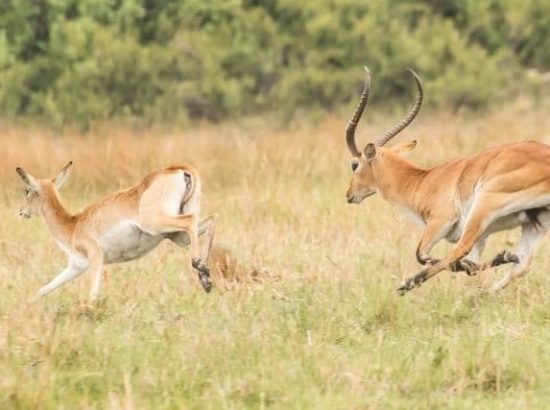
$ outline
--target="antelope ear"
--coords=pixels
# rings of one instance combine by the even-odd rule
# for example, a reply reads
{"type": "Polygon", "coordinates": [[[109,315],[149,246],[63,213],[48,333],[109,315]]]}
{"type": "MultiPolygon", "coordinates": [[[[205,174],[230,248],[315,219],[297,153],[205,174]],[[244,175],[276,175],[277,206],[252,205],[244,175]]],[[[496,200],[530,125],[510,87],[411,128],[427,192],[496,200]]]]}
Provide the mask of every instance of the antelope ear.
{"type": "Polygon", "coordinates": [[[73,163],[72,161],[69,161],[62,169],[59,173],[54,179],[53,182],[57,189],[60,189],[65,180],[68,175],[73,163]]]}
{"type": "Polygon", "coordinates": [[[25,183],[26,187],[38,192],[40,188],[39,184],[34,177],[33,177],[20,167],[16,167],[16,171],[21,178],[24,183],[25,183]]]}
{"type": "Polygon", "coordinates": [[[394,152],[401,154],[407,154],[413,150],[416,146],[417,145],[417,141],[416,140],[412,140],[412,141],[401,143],[396,145],[391,148],[394,152]]]}
{"type": "Polygon", "coordinates": [[[376,147],[373,143],[369,143],[364,149],[363,153],[368,162],[369,161],[373,160],[376,156],[377,152],[376,151],[376,147]]]}

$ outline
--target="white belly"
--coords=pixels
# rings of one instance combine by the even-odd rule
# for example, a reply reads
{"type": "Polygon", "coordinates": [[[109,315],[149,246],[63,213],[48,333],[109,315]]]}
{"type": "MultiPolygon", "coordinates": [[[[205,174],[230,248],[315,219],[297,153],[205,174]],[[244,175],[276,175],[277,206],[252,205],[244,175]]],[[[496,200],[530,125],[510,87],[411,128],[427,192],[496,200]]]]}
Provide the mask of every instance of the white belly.
{"type": "Polygon", "coordinates": [[[165,237],[164,235],[152,235],[147,233],[140,229],[138,225],[133,221],[124,221],[105,233],[102,237],[100,241],[101,246],[104,253],[104,261],[106,264],[133,260],[141,257],[156,247],[165,237]]]}
{"type": "MultiPolygon", "coordinates": [[[[483,233],[486,236],[501,231],[513,229],[529,221],[529,220],[525,211],[519,211],[499,218],[494,221],[487,227],[483,233]]],[[[454,243],[458,242],[463,233],[463,231],[465,224],[465,218],[461,218],[448,233],[446,237],[449,242],[454,243]]]]}

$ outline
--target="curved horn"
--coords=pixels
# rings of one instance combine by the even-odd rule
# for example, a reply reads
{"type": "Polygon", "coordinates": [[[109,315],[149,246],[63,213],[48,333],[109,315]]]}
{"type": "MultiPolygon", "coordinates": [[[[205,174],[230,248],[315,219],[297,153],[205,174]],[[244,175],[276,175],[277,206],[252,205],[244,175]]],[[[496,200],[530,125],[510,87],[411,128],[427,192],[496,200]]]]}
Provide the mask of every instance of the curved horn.
{"type": "Polygon", "coordinates": [[[363,91],[360,99],[356,109],[351,119],[348,124],[346,131],[346,141],[349,149],[352,155],[356,157],[360,156],[360,153],[357,147],[355,139],[355,131],[359,121],[362,115],[368,100],[370,88],[370,80],[371,82],[370,72],[368,68],[364,65],[365,75],[365,83],[363,91]]]}
{"type": "Polygon", "coordinates": [[[410,124],[414,119],[418,113],[422,104],[423,96],[423,91],[420,79],[416,72],[410,68],[406,68],[413,76],[416,83],[418,89],[414,106],[404,119],[392,128],[384,133],[384,134],[375,141],[375,146],[381,146],[385,145],[388,141],[400,132],[410,124]]]}

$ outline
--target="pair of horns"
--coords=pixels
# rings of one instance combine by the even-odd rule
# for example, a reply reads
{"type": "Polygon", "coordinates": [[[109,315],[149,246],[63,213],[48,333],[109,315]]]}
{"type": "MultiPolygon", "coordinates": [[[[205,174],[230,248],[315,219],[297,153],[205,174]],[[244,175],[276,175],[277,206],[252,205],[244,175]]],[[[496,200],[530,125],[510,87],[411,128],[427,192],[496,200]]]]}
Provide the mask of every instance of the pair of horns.
{"type": "MultiPolygon", "coordinates": [[[[361,117],[367,104],[369,95],[371,78],[369,69],[365,66],[365,85],[360,99],[356,109],[351,119],[348,124],[346,131],[346,141],[351,154],[355,157],[360,156],[360,152],[357,147],[355,139],[355,131],[361,117]]],[[[410,68],[406,68],[413,76],[417,86],[417,93],[415,103],[409,113],[397,124],[375,140],[374,144],[377,146],[382,146],[404,129],[412,122],[418,113],[422,104],[423,96],[423,91],[419,76],[410,68]]]]}

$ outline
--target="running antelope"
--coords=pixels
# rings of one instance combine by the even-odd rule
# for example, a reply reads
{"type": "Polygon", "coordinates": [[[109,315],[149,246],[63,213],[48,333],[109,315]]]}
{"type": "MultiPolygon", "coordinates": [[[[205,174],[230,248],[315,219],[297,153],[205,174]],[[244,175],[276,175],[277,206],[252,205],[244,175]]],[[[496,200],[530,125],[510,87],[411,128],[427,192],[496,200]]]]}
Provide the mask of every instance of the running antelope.
{"type": "Polygon", "coordinates": [[[90,268],[93,276],[90,299],[95,300],[99,294],[104,264],[123,262],[139,258],[154,248],[164,239],[169,239],[180,246],[191,245],[191,266],[198,271],[199,279],[206,293],[211,290],[210,274],[206,264],[214,233],[214,215],[199,222],[201,186],[198,174],[193,168],[187,165],[174,166],[155,171],[144,177],[137,185],[111,194],[92,204],[79,213],[71,215],[61,202],[58,191],[68,174],[73,162],[69,162],[54,179],[36,179],[21,168],[15,169],[25,185],[26,204],[20,208],[19,215],[27,219],[34,215],[42,215],[52,235],[59,246],[68,256],[68,266],[51,281],[38,290],[37,297],[43,296],[58,288],[90,268]],[[198,235],[206,232],[208,239],[205,247],[199,247],[198,235]]]}
{"type": "Polygon", "coordinates": [[[421,168],[408,161],[403,155],[416,147],[416,140],[387,148],[386,143],[411,123],[418,113],[422,103],[423,92],[419,76],[409,68],[417,87],[417,96],[413,107],[403,120],[360,151],[357,147],[355,139],[355,130],[367,103],[370,86],[370,73],[366,67],[365,86],[358,105],[347,127],[346,136],[347,145],[352,156],[351,165],[353,173],[351,183],[346,195],[348,202],[356,204],[379,191],[382,197],[402,210],[425,228],[416,252],[417,261],[427,267],[401,283],[397,290],[402,294],[416,287],[443,270],[464,271],[470,275],[491,267],[507,263],[513,263],[511,270],[499,281],[492,285],[492,291],[502,289],[513,279],[524,275],[528,270],[534,250],[550,226],[550,146],[534,141],[523,141],[492,146],[479,153],[428,169],[421,168]],[[521,236],[514,253],[503,251],[485,263],[478,262],[487,237],[493,233],[521,226],[521,236]],[[440,260],[429,255],[431,250],[442,238],[456,244],[448,256],[440,260]]]}

